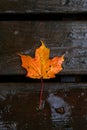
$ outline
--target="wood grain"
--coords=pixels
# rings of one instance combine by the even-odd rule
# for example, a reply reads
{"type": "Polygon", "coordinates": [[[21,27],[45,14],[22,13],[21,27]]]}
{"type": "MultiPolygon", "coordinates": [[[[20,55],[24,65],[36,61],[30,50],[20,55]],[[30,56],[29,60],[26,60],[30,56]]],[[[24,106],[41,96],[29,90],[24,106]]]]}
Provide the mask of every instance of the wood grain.
{"type": "Polygon", "coordinates": [[[10,127],[9,121],[12,122],[13,122],[13,127],[25,128],[26,122],[27,124],[27,128],[31,128],[33,129],[37,128],[34,126],[38,126],[38,128],[42,128],[42,130],[46,130],[50,128],[52,130],[55,128],[55,126],[53,126],[53,122],[56,127],[56,129],[61,127],[64,130],[68,125],[68,128],[83,130],[83,129],[86,130],[87,128],[87,105],[87,84],[72,84],[66,83],[68,84],[50,83],[45,83],[45,86],[43,95],[43,99],[45,103],[44,106],[44,108],[40,111],[37,110],[39,101],[39,95],[41,86],[40,83],[3,83],[1,84],[0,82],[0,115],[3,122],[3,125],[1,125],[2,123],[0,122],[0,128],[5,127],[9,125],[10,127]],[[48,101],[48,98],[52,98],[50,100],[54,101],[56,104],[53,103],[53,108],[58,112],[61,106],[62,107],[64,107],[64,113],[57,115],[59,118],[55,120],[57,121],[52,120],[51,115],[52,117],[52,111],[49,110],[51,109],[50,107],[47,101],[48,101]],[[64,106],[61,105],[65,105],[61,103],[63,103],[64,101],[67,106],[67,110],[69,107],[70,115],[70,116],[67,121],[67,116],[65,116],[63,117],[61,116],[65,114],[65,111],[67,115],[68,114],[64,106]],[[18,125],[14,125],[14,122],[16,124],[18,125]],[[64,119],[66,119],[65,123],[64,120],[64,119]],[[57,106],[58,106],[59,106],[58,109],[57,106]],[[53,94],[53,98],[52,96],[53,94]],[[6,122],[6,126],[5,124],[6,122]]]}
{"type": "Polygon", "coordinates": [[[65,74],[87,74],[87,24],[86,20],[85,22],[74,21],[70,22],[65,21],[60,22],[56,21],[45,21],[47,22],[41,21],[36,21],[38,22],[32,21],[34,22],[30,21],[13,21],[5,22],[7,21],[4,21],[0,22],[0,75],[2,75],[25,74],[26,72],[21,66],[21,62],[19,57],[16,53],[27,54],[34,56],[34,53],[35,49],[41,45],[40,40],[43,40],[45,43],[47,47],[51,49],[51,54],[50,56],[51,58],[58,55],[59,56],[63,54],[65,54],[65,61],[63,65],[64,70],[60,73],[65,74]]]}
{"type": "Polygon", "coordinates": [[[22,13],[37,12],[41,12],[39,13],[44,12],[46,13],[51,12],[57,12],[55,13],[60,12],[82,12],[87,11],[87,1],[85,0],[49,0],[51,1],[47,0],[43,1],[45,0],[0,0],[0,13],[22,13]]]}
{"type": "MultiPolygon", "coordinates": [[[[7,83],[0,83],[0,95],[1,95],[5,97],[6,97],[7,94],[12,94],[12,95],[20,93],[34,93],[32,92],[37,93],[39,93],[41,88],[41,84],[40,81],[37,83],[34,82],[30,83],[24,83],[26,82],[22,83],[21,82],[17,83],[13,82],[7,83]]],[[[87,83],[60,83],[52,82],[46,83],[44,80],[44,87],[45,85],[44,89],[44,93],[45,92],[49,94],[52,93],[56,94],[58,91],[62,90],[64,92],[68,91],[68,92],[72,90],[74,90],[76,92],[82,89],[82,93],[83,91],[86,92],[87,92],[87,83]]]]}

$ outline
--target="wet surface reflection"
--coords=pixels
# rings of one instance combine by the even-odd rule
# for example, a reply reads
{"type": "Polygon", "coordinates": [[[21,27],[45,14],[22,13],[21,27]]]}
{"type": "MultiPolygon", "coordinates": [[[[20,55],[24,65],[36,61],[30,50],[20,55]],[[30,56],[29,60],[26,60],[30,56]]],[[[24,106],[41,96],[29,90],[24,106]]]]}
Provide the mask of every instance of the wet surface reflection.
{"type": "Polygon", "coordinates": [[[87,94],[86,90],[84,94],[83,90],[81,90],[75,91],[77,90],[72,90],[64,92],[63,90],[57,90],[59,91],[55,93],[57,94],[52,93],[50,94],[46,92],[44,92],[44,107],[42,110],[38,110],[39,98],[39,92],[23,93],[8,94],[4,97],[1,93],[0,98],[0,130],[37,130],[35,129],[42,130],[87,130],[87,94]]]}
{"type": "Polygon", "coordinates": [[[69,104],[64,101],[61,97],[55,96],[55,95],[51,93],[48,98],[47,100],[50,106],[51,110],[51,117],[52,121],[57,121],[55,120],[60,121],[67,121],[71,114],[71,110],[69,104]]]}

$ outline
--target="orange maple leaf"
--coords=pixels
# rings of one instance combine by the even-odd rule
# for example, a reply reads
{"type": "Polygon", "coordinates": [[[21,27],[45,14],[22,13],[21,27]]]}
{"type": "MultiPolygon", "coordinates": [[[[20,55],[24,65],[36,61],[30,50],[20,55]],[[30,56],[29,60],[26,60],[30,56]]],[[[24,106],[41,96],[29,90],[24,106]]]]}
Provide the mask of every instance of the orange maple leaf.
{"type": "Polygon", "coordinates": [[[41,40],[42,44],[39,48],[36,49],[35,54],[35,58],[33,58],[30,56],[23,55],[19,54],[21,57],[22,63],[22,67],[24,67],[27,71],[27,75],[26,75],[27,77],[41,79],[41,78],[46,79],[53,78],[55,77],[55,73],[56,74],[62,70],[62,64],[64,60],[64,55],[63,55],[60,57],[57,56],[52,59],[49,59],[50,49],[48,49],[45,45],[43,41],[42,42],[41,40]]]}
{"type": "Polygon", "coordinates": [[[43,41],[42,42],[41,40],[42,44],[39,48],[36,49],[35,54],[35,58],[33,58],[30,56],[28,56],[19,54],[17,54],[21,56],[22,63],[22,67],[26,69],[27,71],[27,75],[26,75],[27,77],[41,79],[41,84],[42,88],[41,86],[40,98],[39,109],[42,109],[42,94],[44,86],[43,82],[43,78],[44,79],[54,78],[55,77],[55,73],[56,74],[62,70],[62,64],[64,60],[64,55],[63,55],[60,57],[57,56],[51,59],[49,59],[50,49],[48,49],[45,45],[43,41]]]}

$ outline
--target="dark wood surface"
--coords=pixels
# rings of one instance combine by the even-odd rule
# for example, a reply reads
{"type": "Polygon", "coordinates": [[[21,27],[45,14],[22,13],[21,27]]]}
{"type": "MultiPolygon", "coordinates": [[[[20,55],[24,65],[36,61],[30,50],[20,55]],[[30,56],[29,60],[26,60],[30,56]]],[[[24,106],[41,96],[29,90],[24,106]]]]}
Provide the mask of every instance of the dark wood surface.
{"type": "Polygon", "coordinates": [[[9,129],[19,130],[24,129],[22,130],[27,130],[31,129],[36,130],[37,127],[40,130],[59,130],[57,129],[64,130],[87,130],[87,78],[84,76],[87,76],[87,15],[86,17],[87,9],[87,0],[27,0],[0,0],[0,17],[1,15],[0,22],[0,129],[11,130],[9,129]],[[51,50],[50,58],[56,56],[60,56],[65,54],[65,60],[63,64],[63,69],[55,79],[44,80],[43,102],[41,110],[38,110],[41,85],[40,80],[32,80],[25,77],[26,72],[21,66],[21,61],[19,56],[17,55],[18,53],[23,54],[34,56],[35,49],[41,45],[40,39],[44,41],[46,46],[51,50]],[[57,114],[53,120],[52,116],[56,114],[57,114]],[[26,18],[21,18],[22,15],[26,18]],[[36,13],[37,18],[34,17],[36,13]],[[21,19],[22,21],[16,21],[21,19]],[[26,19],[29,21],[24,21],[26,19]],[[14,19],[15,21],[10,21],[14,19]],[[9,21],[2,21],[7,20],[9,21]]]}
{"type": "MultiPolygon", "coordinates": [[[[12,82],[8,83],[0,83],[0,94],[6,97],[7,94],[9,93],[9,94],[24,93],[33,93],[31,92],[39,93],[41,88],[41,83],[40,81],[36,83],[35,82],[27,83],[24,82],[24,83],[19,82],[19,83],[12,82]]],[[[87,88],[87,83],[66,83],[52,82],[48,82],[44,81],[44,92],[47,92],[48,94],[53,93],[54,93],[54,94],[60,90],[61,90],[65,91],[63,92],[70,91],[73,89],[76,93],[76,90],[80,89],[81,90],[82,88],[82,92],[86,90],[87,88]]]]}
{"type": "Polygon", "coordinates": [[[0,75],[5,75],[24,74],[26,73],[24,69],[21,66],[21,62],[20,58],[17,54],[17,53],[24,54],[28,54],[32,56],[34,56],[34,53],[35,49],[41,45],[40,40],[43,40],[48,48],[50,48],[51,52],[50,56],[51,58],[55,56],[60,56],[63,54],[65,54],[65,60],[63,64],[63,71],[60,73],[65,74],[87,74],[87,21],[83,22],[77,21],[69,21],[71,22],[65,21],[35,21],[10,21],[4,21],[0,22],[0,75]]]}
{"type": "Polygon", "coordinates": [[[46,130],[50,129],[52,130],[56,129],[65,130],[65,128],[69,129],[69,128],[73,130],[73,129],[86,130],[87,128],[87,84],[75,84],[68,83],[64,84],[56,83],[45,83],[45,86],[43,94],[44,105],[42,110],[39,111],[38,109],[40,90],[41,86],[40,83],[0,83],[0,113],[1,119],[3,122],[3,124],[0,120],[0,128],[4,128],[4,129],[8,127],[14,128],[14,130],[21,128],[28,129],[33,129],[35,130],[37,125],[39,130],[42,129],[42,130],[46,130]],[[52,102],[57,113],[58,114],[57,117],[56,121],[51,118],[52,114],[51,107],[48,101],[49,97],[52,102]],[[67,116],[66,116],[68,113],[67,109],[69,109],[70,115],[67,120],[67,116]],[[58,112],[63,112],[59,116],[58,112]],[[64,111],[58,111],[61,110],[63,107],[64,111]],[[66,107],[62,105],[64,105],[65,103],[66,107]],[[26,126],[27,123],[27,128],[26,126]],[[65,120],[66,118],[66,122],[65,120]]]}
{"type": "Polygon", "coordinates": [[[59,12],[63,13],[64,12],[86,12],[87,10],[87,1],[85,0],[49,0],[51,1],[47,0],[0,0],[0,13],[23,13],[36,12],[40,12],[38,13],[45,12],[45,13],[48,12],[46,13],[51,12],[57,12],[55,13],[59,12]]]}

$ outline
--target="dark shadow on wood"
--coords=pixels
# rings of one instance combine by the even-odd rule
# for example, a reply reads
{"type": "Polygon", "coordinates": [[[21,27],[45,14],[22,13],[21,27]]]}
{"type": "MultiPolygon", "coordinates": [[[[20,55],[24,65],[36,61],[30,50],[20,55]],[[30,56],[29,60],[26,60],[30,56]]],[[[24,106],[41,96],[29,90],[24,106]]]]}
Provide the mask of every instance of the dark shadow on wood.
{"type": "Polygon", "coordinates": [[[59,21],[63,20],[68,21],[81,20],[82,21],[87,20],[87,12],[81,12],[77,13],[73,12],[75,13],[71,12],[73,13],[0,13],[0,20],[3,21],[3,20],[8,21],[17,21],[15,20],[22,21],[30,20],[33,21],[39,21],[37,20],[42,21],[47,21],[51,20],[55,21],[55,20],[59,21]]]}
{"type": "MultiPolygon", "coordinates": [[[[87,75],[56,75],[56,78],[48,79],[44,79],[45,82],[52,82],[67,83],[87,83],[87,75]]],[[[35,83],[33,82],[37,83],[40,82],[40,79],[33,79],[29,78],[24,75],[0,75],[0,83],[9,82],[9,83],[12,82],[16,82],[14,83],[21,82],[32,82],[35,83]]]]}

